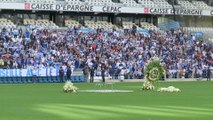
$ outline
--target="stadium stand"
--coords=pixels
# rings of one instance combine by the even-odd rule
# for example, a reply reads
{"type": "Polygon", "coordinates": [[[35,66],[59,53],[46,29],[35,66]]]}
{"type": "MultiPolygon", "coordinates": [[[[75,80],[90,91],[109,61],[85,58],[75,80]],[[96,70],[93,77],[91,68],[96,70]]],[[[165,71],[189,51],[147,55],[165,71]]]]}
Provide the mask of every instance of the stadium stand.
{"type": "Polygon", "coordinates": [[[12,28],[16,27],[16,24],[15,26],[13,22],[10,21],[12,20],[4,19],[0,19],[0,29],[5,28],[12,28]]]}

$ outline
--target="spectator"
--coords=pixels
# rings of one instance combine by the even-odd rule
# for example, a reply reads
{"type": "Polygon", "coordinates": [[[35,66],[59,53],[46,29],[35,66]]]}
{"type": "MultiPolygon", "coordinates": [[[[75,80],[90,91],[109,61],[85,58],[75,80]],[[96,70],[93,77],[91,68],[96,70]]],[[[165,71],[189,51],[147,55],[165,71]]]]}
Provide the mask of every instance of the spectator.
{"type": "Polygon", "coordinates": [[[59,70],[59,75],[61,84],[63,81],[64,83],[64,68],[63,70],[62,65],[59,70]]]}
{"type": "Polygon", "coordinates": [[[102,64],[101,67],[101,72],[102,82],[105,83],[105,70],[106,68],[104,64],[102,64]]]}
{"type": "Polygon", "coordinates": [[[90,72],[90,83],[93,83],[94,81],[94,67],[91,67],[90,72]]]}
{"type": "Polygon", "coordinates": [[[211,72],[210,65],[207,70],[207,81],[211,81],[211,72]]]}
{"type": "Polygon", "coordinates": [[[89,68],[86,64],[83,69],[84,79],[86,82],[89,82],[89,68]]]}
{"type": "Polygon", "coordinates": [[[69,67],[68,65],[66,73],[67,77],[67,80],[71,80],[71,75],[72,73],[70,65],[69,67]]]}

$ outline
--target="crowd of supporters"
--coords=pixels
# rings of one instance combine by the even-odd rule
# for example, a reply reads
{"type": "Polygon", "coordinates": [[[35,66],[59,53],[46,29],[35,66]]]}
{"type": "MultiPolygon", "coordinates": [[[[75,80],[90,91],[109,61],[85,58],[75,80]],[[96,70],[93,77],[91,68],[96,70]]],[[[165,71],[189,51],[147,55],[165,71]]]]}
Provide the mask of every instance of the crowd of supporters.
{"type": "Polygon", "coordinates": [[[95,70],[95,75],[101,75],[101,70],[104,69],[106,73],[117,78],[121,74],[128,78],[140,79],[144,77],[144,70],[147,63],[155,56],[161,59],[167,73],[167,77],[172,78],[177,78],[186,77],[184,78],[205,76],[205,73],[208,67],[212,65],[211,62],[213,58],[213,46],[210,44],[188,33],[185,33],[180,29],[176,31],[165,31],[161,30],[155,31],[151,31],[147,34],[128,31],[118,31],[114,29],[111,31],[106,31],[103,29],[98,29],[88,33],[78,31],[80,30],[76,27],[66,31],[56,31],[35,29],[23,32],[22,29],[4,29],[0,30],[0,68],[19,69],[33,67],[41,68],[50,67],[56,67],[56,65],[65,66],[71,66],[77,69],[82,69],[88,66],[87,72],[89,73],[89,69],[94,68],[95,70]]]}

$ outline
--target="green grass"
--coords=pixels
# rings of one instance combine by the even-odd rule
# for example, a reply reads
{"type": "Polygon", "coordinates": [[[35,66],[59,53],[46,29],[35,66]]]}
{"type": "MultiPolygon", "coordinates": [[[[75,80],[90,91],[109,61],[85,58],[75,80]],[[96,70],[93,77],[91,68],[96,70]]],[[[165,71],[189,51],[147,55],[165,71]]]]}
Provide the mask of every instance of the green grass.
{"type": "MultiPolygon", "coordinates": [[[[182,93],[160,93],[140,90],[142,83],[116,83],[114,86],[115,89],[126,90],[134,90],[134,93],[90,93],[80,92],[73,94],[67,94],[62,92],[62,88],[63,84],[26,84],[6,85],[4,84],[0,85],[0,120],[212,120],[213,116],[213,82],[173,82],[169,83],[160,83],[161,87],[175,86],[181,89],[182,93]]],[[[94,86],[95,84],[79,83],[74,85],[81,90],[101,89],[94,86]]]]}

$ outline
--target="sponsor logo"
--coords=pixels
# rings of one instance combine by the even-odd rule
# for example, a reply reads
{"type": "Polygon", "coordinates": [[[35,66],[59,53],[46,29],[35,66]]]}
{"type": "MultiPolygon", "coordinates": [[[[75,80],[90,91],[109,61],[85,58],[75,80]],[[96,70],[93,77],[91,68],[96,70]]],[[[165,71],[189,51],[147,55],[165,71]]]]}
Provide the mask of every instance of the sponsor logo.
{"type": "Polygon", "coordinates": [[[105,6],[102,8],[103,12],[108,12],[117,13],[121,13],[121,9],[120,11],[121,7],[115,7],[109,6],[105,6]]]}
{"type": "Polygon", "coordinates": [[[212,15],[213,15],[213,10],[209,13],[212,15]]]}
{"type": "Polygon", "coordinates": [[[149,8],[145,7],[144,9],[144,13],[149,13],[149,8]]]}
{"type": "Polygon", "coordinates": [[[25,8],[26,10],[30,10],[30,3],[25,3],[25,8]]]}

